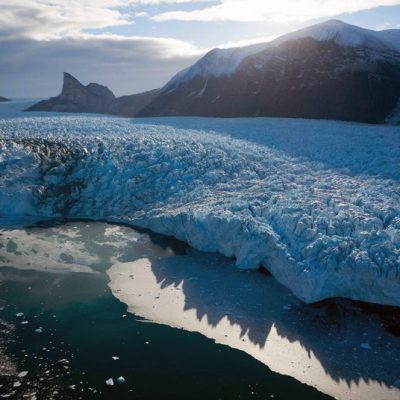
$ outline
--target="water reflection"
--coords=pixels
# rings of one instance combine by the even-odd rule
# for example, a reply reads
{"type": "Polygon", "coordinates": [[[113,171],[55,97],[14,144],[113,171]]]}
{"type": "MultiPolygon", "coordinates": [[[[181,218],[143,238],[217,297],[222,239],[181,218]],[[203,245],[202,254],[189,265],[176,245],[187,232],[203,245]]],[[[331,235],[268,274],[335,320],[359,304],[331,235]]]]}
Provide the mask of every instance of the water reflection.
{"type": "Polygon", "coordinates": [[[311,306],[301,303],[271,277],[264,277],[254,272],[238,271],[231,262],[221,257],[193,252],[189,255],[176,257],[144,258],[134,262],[116,263],[108,272],[111,281],[109,285],[115,296],[128,305],[130,311],[154,322],[201,333],[217,342],[245,351],[275,371],[295,378],[339,399],[368,399],[380,400],[400,399],[399,365],[400,359],[400,338],[393,336],[385,330],[379,317],[365,313],[357,306],[347,301],[333,301],[311,306]]]}
{"type": "Polygon", "coordinates": [[[48,222],[42,226],[38,225],[24,230],[19,227],[9,228],[0,228],[0,265],[13,267],[18,269],[57,273],[91,273],[102,272],[118,261],[130,261],[150,254],[154,256],[166,256],[175,254],[174,243],[169,244],[167,240],[159,240],[159,235],[151,235],[137,232],[131,228],[124,226],[109,225],[105,223],[89,223],[75,221],[64,224],[48,222]]]}
{"type": "MultiPolygon", "coordinates": [[[[113,352],[115,347],[113,336],[122,327],[120,305],[110,294],[111,304],[102,301],[108,277],[102,272],[107,271],[113,295],[128,305],[130,312],[157,323],[200,333],[221,343],[247,353],[275,371],[295,378],[337,398],[387,400],[400,398],[399,364],[400,358],[400,338],[391,335],[383,327],[380,317],[365,312],[352,302],[340,301],[308,306],[300,302],[272,278],[253,272],[238,271],[227,258],[187,250],[186,246],[164,236],[137,232],[127,227],[99,223],[71,222],[63,226],[56,225],[26,229],[3,228],[0,233],[0,282],[18,282],[29,292],[30,286],[36,287],[34,300],[43,312],[56,313],[58,318],[67,320],[65,327],[74,326],[78,343],[88,330],[87,324],[79,331],[79,320],[86,323],[87,315],[79,317],[75,314],[89,308],[90,321],[97,315],[89,306],[95,304],[106,313],[96,322],[95,331],[100,332],[103,321],[113,320],[105,327],[113,352]],[[116,316],[106,310],[110,306],[118,308],[116,316]]],[[[0,362],[15,374],[15,368],[1,351],[8,346],[0,341],[0,362]]],[[[133,354],[137,354],[141,347],[136,347],[133,354]]],[[[45,332],[39,338],[45,339],[45,332]]],[[[271,373],[265,369],[266,376],[271,373]]]]}

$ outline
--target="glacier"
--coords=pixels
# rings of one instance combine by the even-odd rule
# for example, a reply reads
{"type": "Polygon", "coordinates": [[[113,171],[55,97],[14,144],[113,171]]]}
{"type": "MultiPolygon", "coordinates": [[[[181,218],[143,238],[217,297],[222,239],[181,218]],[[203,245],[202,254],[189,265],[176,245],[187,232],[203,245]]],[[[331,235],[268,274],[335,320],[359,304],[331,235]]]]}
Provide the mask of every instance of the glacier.
{"type": "Polygon", "coordinates": [[[215,252],[235,258],[238,268],[255,269],[262,266],[301,300],[311,302],[336,297],[400,306],[400,128],[337,122],[261,118],[245,119],[179,118],[125,119],[101,116],[50,114],[25,114],[8,111],[0,115],[0,220],[4,222],[23,219],[70,218],[101,220],[130,224],[175,237],[202,251],[215,252]]]}

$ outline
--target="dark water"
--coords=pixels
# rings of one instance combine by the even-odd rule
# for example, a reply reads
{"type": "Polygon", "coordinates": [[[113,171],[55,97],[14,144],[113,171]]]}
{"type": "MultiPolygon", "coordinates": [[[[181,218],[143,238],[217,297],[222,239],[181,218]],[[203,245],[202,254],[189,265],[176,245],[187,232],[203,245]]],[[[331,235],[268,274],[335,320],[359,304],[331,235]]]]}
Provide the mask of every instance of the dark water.
{"type": "Polygon", "coordinates": [[[115,298],[107,286],[108,278],[105,272],[115,256],[118,260],[129,261],[144,255],[158,257],[167,254],[182,254],[186,247],[171,239],[144,234],[122,227],[110,235],[104,235],[108,225],[100,223],[73,223],[63,227],[25,229],[21,237],[15,232],[2,231],[0,282],[0,318],[2,322],[0,336],[0,354],[3,370],[0,380],[0,394],[4,398],[23,399],[89,399],[93,398],[114,399],[288,399],[308,400],[329,398],[316,390],[289,377],[272,372],[264,365],[242,352],[217,344],[201,335],[147,322],[127,312],[126,306],[115,298]],[[83,252],[89,253],[88,263],[93,271],[69,273],[52,264],[51,251],[57,241],[65,244],[57,258],[72,264],[78,260],[82,263],[83,252]],[[127,383],[108,387],[105,382],[110,378],[115,379],[122,375],[127,383]],[[48,261],[49,265],[40,268],[35,263],[35,270],[26,268],[34,263],[34,258],[48,261]],[[56,240],[49,248],[38,249],[52,238],[56,240]],[[22,371],[29,371],[25,377],[16,377],[22,371]],[[5,373],[6,367],[16,371],[5,373]],[[133,235],[136,241],[126,240],[133,235]],[[15,237],[10,246],[10,236],[15,237]],[[11,266],[10,255],[14,256],[11,266]],[[66,227],[69,233],[64,235],[66,227]]]}

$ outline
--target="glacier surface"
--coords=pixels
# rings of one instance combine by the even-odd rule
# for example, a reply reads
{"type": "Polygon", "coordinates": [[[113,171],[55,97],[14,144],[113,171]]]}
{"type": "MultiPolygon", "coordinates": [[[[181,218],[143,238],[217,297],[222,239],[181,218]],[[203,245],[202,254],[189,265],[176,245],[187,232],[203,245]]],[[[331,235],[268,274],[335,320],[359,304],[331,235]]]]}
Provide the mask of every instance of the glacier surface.
{"type": "Polygon", "coordinates": [[[144,227],[183,240],[199,250],[216,252],[235,257],[238,268],[257,268],[262,265],[304,302],[312,302],[331,297],[343,297],[377,303],[400,305],[400,128],[336,122],[259,118],[255,119],[168,118],[128,120],[108,117],[40,114],[26,117],[17,114],[0,119],[0,218],[5,219],[64,217],[114,221],[144,227]]]}

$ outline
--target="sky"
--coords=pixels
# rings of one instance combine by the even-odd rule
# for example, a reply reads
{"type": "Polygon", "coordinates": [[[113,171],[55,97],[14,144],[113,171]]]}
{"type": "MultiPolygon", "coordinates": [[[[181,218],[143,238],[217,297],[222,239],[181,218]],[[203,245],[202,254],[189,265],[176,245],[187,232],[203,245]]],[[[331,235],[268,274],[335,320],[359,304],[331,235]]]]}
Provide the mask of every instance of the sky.
{"type": "Polygon", "coordinates": [[[212,48],[241,46],[252,43],[269,41],[282,34],[333,18],[367,28],[379,30],[396,28],[400,30],[400,0],[185,0],[0,0],[0,96],[15,98],[42,98],[57,95],[61,90],[63,70],[71,73],[83,83],[96,82],[106,85],[117,95],[131,94],[163,86],[177,72],[193,63],[212,48]]]}

